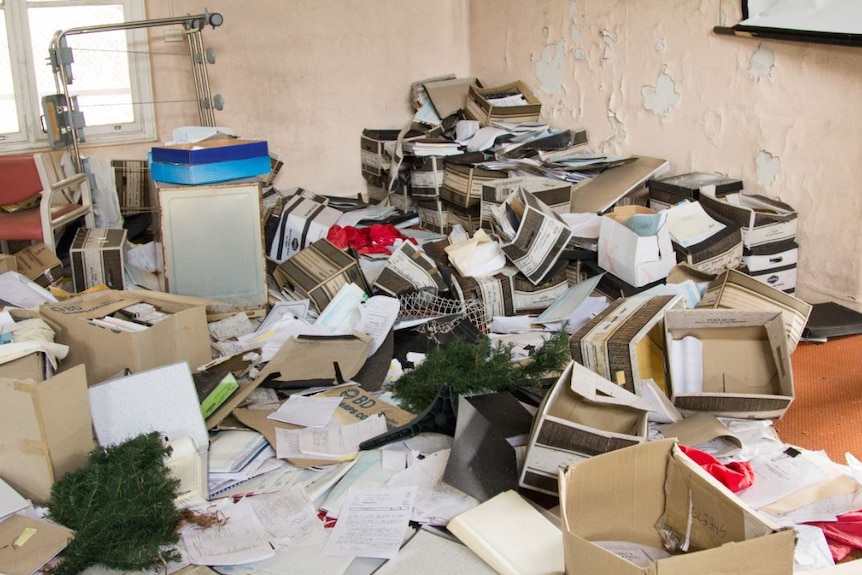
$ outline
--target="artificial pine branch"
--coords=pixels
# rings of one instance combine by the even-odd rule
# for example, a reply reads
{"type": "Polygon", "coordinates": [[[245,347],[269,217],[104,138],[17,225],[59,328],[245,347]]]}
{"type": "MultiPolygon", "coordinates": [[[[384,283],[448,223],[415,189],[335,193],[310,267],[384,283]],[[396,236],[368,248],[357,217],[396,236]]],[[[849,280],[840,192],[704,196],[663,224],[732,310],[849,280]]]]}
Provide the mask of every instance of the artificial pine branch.
{"type": "Polygon", "coordinates": [[[75,531],[75,536],[63,553],[53,575],[75,575],[94,563],[121,570],[143,570],[181,558],[174,545],[179,541],[177,529],[182,519],[182,511],[175,508],[174,499],[179,495],[179,481],[172,476],[164,463],[172,448],[165,446],[156,432],[141,435],[111,447],[94,449],[89,455],[88,467],[67,474],[53,486],[47,507],[53,520],[75,531]]]}
{"type": "Polygon", "coordinates": [[[415,413],[421,413],[433,402],[441,385],[448,384],[454,398],[463,394],[488,393],[513,390],[521,386],[543,387],[543,381],[547,374],[561,371],[571,358],[567,331],[560,330],[547,339],[543,346],[534,351],[526,361],[513,363],[512,345],[493,346],[489,338],[483,336],[475,344],[460,338],[452,341],[445,347],[431,350],[422,364],[416,368],[407,372],[391,385],[393,395],[405,409],[415,413]]]}

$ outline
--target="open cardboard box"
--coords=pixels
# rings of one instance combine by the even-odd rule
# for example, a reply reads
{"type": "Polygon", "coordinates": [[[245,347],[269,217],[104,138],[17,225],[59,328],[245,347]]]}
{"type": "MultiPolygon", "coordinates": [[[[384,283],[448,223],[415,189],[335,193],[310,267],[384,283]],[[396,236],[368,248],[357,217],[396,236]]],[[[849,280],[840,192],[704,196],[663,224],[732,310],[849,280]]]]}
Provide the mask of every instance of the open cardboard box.
{"type": "Polygon", "coordinates": [[[647,415],[651,408],[643,399],[572,360],[546,396],[534,418],[519,484],[523,487],[554,495],[558,494],[557,476],[561,468],[594,455],[640,443],[647,439],[647,415]]]}
{"type": "Polygon", "coordinates": [[[670,366],[671,399],[678,408],[710,412],[716,415],[741,418],[780,418],[794,398],[793,378],[789,352],[781,313],[776,311],[695,310],[669,310],[665,316],[666,347],[670,366]],[[697,339],[702,346],[701,356],[697,358],[688,353],[681,359],[702,361],[702,391],[687,390],[676,374],[674,342],[681,342],[687,335],[697,339]]]}
{"type": "Polygon", "coordinates": [[[69,346],[69,353],[60,364],[63,369],[82,363],[87,365],[87,379],[91,386],[127,369],[136,372],[186,360],[193,369],[210,361],[212,357],[205,305],[182,303],[173,298],[163,298],[155,293],[109,290],[41,306],[40,313],[56,332],[56,341],[69,346]],[[139,332],[132,332],[108,329],[91,323],[91,319],[102,318],[130,305],[142,302],[149,303],[168,315],[165,319],[139,332]]]}
{"type": "Polygon", "coordinates": [[[706,575],[736,573],[756,573],[760,575],[785,575],[792,572],[795,536],[793,528],[782,528],[768,521],[742,502],[730,491],[679,450],[674,440],[658,440],[614,451],[591,458],[560,471],[560,504],[566,572],[596,575],[706,575]],[[676,553],[642,567],[603,548],[596,542],[621,541],[663,549],[663,538],[656,526],[661,526],[688,543],[688,551],[676,553]]]}
{"type": "Polygon", "coordinates": [[[614,208],[613,212],[603,215],[601,222],[598,247],[598,265],[634,287],[640,287],[665,278],[676,263],[676,257],[666,220],[661,224],[654,235],[639,235],[624,224],[631,216],[655,214],[655,210],[633,205],[614,208]]]}

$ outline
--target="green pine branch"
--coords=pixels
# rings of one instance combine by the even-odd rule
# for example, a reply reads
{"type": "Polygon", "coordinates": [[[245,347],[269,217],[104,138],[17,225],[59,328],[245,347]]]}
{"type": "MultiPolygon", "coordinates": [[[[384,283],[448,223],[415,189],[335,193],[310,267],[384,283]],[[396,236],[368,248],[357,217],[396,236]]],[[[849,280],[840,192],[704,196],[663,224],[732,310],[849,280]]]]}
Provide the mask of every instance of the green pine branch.
{"type": "Polygon", "coordinates": [[[47,507],[53,520],[75,531],[75,536],[63,553],[53,575],[73,575],[96,563],[120,570],[145,570],[180,557],[174,545],[180,540],[177,531],[183,513],[174,506],[174,499],[179,495],[179,481],[172,476],[164,463],[172,448],[164,445],[158,434],[154,432],[138,436],[115,446],[95,449],[89,454],[88,467],[67,474],[53,486],[47,507]]]}
{"type": "Polygon", "coordinates": [[[520,387],[544,388],[544,381],[548,374],[559,373],[571,359],[567,331],[561,330],[554,334],[524,362],[513,363],[512,345],[493,346],[489,338],[483,336],[476,344],[460,339],[455,339],[446,346],[429,352],[424,362],[416,368],[407,372],[390,386],[393,395],[406,410],[419,414],[433,402],[441,385],[448,384],[453,396],[514,390],[520,387]]]}

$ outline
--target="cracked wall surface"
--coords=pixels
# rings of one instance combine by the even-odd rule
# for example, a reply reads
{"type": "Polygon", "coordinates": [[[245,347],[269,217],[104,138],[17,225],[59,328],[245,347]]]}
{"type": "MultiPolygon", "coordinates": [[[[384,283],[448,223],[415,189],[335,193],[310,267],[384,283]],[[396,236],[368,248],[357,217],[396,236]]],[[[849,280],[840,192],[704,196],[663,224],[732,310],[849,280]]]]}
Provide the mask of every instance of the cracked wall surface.
{"type": "Polygon", "coordinates": [[[523,80],[543,102],[547,120],[556,128],[585,127],[594,148],[620,154],[657,156],[669,159],[672,174],[695,170],[718,172],[744,180],[745,190],[786,201],[799,211],[797,295],[811,302],[833,300],[858,309],[862,300],[862,267],[856,254],[861,244],[862,196],[857,190],[862,174],[859,168],[862,78],[862,49],[718,36],[711,31],[714,25],[731,25],[740,19],[739,3],[731,0],[642,2],[619,0],[537,0],[526,4],[518,0],[470,0],[470,37],[471,72],[487,85],[523,80]]]}

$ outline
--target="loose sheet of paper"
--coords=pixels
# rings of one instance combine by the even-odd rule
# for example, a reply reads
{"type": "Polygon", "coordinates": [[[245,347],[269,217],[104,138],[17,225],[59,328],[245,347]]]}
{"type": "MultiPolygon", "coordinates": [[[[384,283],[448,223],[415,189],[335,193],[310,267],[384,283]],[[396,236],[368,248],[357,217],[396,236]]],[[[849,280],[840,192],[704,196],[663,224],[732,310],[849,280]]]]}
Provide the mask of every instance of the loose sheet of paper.
{"type": "Polygon", "coordinates": [[[350,489],[337,522],[322,553],[326,556],[343,556],[370,557],[390,559],[396,556],[405,536],[411,514],[416,493],[416,487],[394,487],[390,488],[350,489]]]}
{"type": "Polygon", "coordinates": [[[324,427],[332,418],[335,411],[341,403],[341,397],[310,397],[298,395],[291,395],[277,410],[267,417],[271,419],[306,427],[324,427]]]}
{"type": "Polygon", "coordinates": [[[381,413],[354,424],[329,427],[322,429],[305,429],[300,432],[298,446],[305,457],[317,457],[337,459],[354,456],[358,452],[360,443],[366,440],[386,432],[386,422],[381,413]]]}
{"type": "Polygon", "coordinates": [[[266,530],[273,538],[273,543],[280,547],[294,545],[305,545],[325,538],[324,525],[318,518],[313,504],[300,485],[296,485],[283,491],[259,495],[247,499],[251,505],[266,530]]]}
{"type": "Polygon", "coordinates": [[[798,452],[791,448],[784,449],[752,458],[750,463],[757,479],[753,485],[737,493],[743,501],[757,510],[797,491],[828,479],[828,474],[820,467],[801,454],[793,455],[798,452]]]}
{"type": "Polygon", "coordinates": [[[668,356],[671,379],[676,393],[698,393],[703,391],[703,342],[692,336],[686,336],[678,340],[671,340],[668,356]]]}

